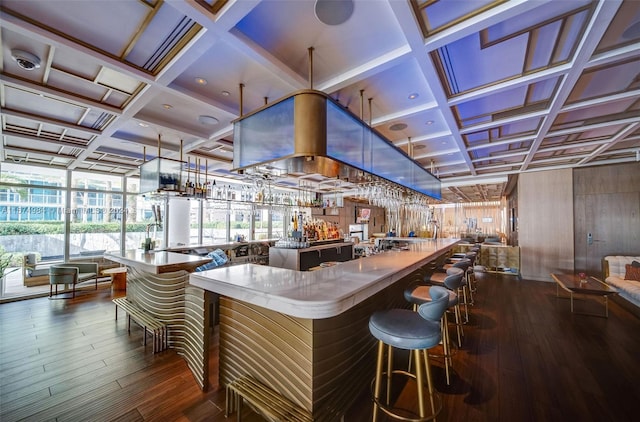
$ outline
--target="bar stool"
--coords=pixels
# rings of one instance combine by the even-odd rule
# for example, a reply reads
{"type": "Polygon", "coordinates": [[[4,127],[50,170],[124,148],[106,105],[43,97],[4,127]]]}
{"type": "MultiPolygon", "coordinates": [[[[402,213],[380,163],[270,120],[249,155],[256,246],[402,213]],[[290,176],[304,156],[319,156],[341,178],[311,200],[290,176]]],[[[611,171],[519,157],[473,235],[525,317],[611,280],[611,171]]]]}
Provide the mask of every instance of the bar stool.
{"type": "MultiPolygon", "coordinates": [[[[463,325],[459,303],[460,294],[464,292],[462,288],[466,269],[466,261],[463,261],[448,268],[445,273],[440,272],[434,273],[424,279],[424,284],[444,287],[455,292],[457,296],[456,305],[452,305],[454,309],[455,321],[458,343],[458,347],[462,347],[461,340],[464,335],[463,325]],[[444,281],[448,279],[448,283],[446,285],[444,281]],[[461,278],[454,277],[448,278],[451,276],[458,276],[461,278]]],[[[407,297],[405,291],[405,299],[407,297]]]]}
{"type": "Polygon", "coordinates": [[[374,381],[373,405],[373,422],[377,420],[379,410],[393,418],[408,421],[413,421],[417,422],[435,419],[441,408],[441,402],[436,406],[436,397],[433,386],[427,350],[439,344],[442,338],[441,325],[440,321],[447,307],[449,299],[449,293],[444,287],[432,286],[430,290],[431,301],[419,306],[417,312],[406,309],[392,309],[375,312],[369,319],[369,328],[372,335],[378,340],[376,374],[374,381]],[[405,417],[390,405],[392,374],[400,374],[415,379],[418,398],[418,418],[405,417]],[[393,370],[392,366],[393,356],[393,348],[411,351],[415,364],[415,373],[401,370],[393,370]],[[428,415],[424,398],[424,381],[425,374],[427,383],[431,409],[428,415]],[[386,400],[382,400],[382,383],[386,375],[386,400]],[[385,356],[385,349],[387,349],[387,370],[383,371],[385,356]]]}
{"type": "MultiPolygon", "coordinates": [[[[469,260],[470,264],[466,271],[465,278],[466,282],[464,287],[468,296],[468,301],[466,296],[464,297],[465,307],[474,305],[474,301],[472,284],[475,277],[474,272],[475,262],[477,258],[477,252],[473,251],[469,251],[464,257],[463,260],[469,260]]],[[[466,319],[468,323],[468,311],[466,319]]]]}
{"type": "Polygon", "coordinates": [[[455,266],[451,266],[445,270],[443,268],[439,268],[435,271],[425,277],[424,278],[424,282],[430,285],[444,286],[444,280],[447,276],[460,273],[460,274],[464,274],[464,270],[455,266]]]}
{"type": "Polygon", "coordinates": [[[475,272],[478,271],[484,272],[485,270],[484,266],[480,265],[477,265],[478,259],[480,255],[481,248],[480,246],[476,246],[469,251],[476,252],[476,256],[473,261],[472,272],[472,277],[470,285],[470,291],[473,296],[477,291],[477,281],[475,276],[475,272]]]}
{"type": "MultiPolygon", "coordinates": [[[[469,268],[471,268],[471,260],[468,258],[464,258],[459,260],[452,264],[446,264],[443,269],[447,270],[453,268],[459,268],[463,270],[464,274],[463,280],[460,289],[459,294],[461,294],[462,300],[463,305],[464,303],[465,317],[464,323],[467,324],[469,321],[469,313],[468,308],[469,304],[468,295],[468,290],[469,268]]],[[[441,285],[441,283],[438,279],[438,276],[434,277],[433,276],[428,279],[424,279],[428,284],[441,285]]]]}
{"type": "MultiPolygon", "coordinates": [[[[452,274],[446,276],[443,282],[445,288],[447,288],[449,296],[447,309],[453,309],[455,317],[459,348],[461,345],[461,329],[459,305],[457,291],[464,276],[463,271],[457,268],[451,268],[452,274]]],[[[405,299],[412,304],[415,311],[421,305],[429,302],[433,300],[430,294],[430,288],[434,286],[416,284],[408,287],[404,293],[405,299]]],[[[444,360],[447,386],[450,384],[450,369],[452,366],[452,357],[451,344],[448,326],[448,321],[447,312],[444,312],[441,320],[443,355],[444,360]]]]}

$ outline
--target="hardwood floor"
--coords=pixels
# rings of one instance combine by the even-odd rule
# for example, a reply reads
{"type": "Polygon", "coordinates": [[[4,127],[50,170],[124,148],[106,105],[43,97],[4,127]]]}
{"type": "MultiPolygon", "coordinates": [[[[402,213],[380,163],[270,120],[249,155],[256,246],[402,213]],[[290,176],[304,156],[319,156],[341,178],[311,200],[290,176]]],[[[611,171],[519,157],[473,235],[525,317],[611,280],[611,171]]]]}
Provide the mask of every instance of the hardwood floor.
{"type": "MultiPolygon", "coordinates": [[[[636,421],[640,388],[640,319],[612,302],[608,319],[570,313],[568,300],[557,297],[554,283],[520,281],[512,276],[481,274],[475,306],[471,308],[471,321],[465,328],[464,344],[454,357],[455,374],[451,386],[445,384],[444,371],[440,362],[432,360],[435,384],[444,402],[438,421],[636,421]]],[[[0,417],[1,421],[224,421],[224,391],[217,386],[217,337],[212,337],[211,388],[206,394],[201,392],[182,358],[170,350],[153,355],[151,344],[143,347],[141,330],[135,326],[127,335],[125,318],[115,322],[110,290],[102,288],[97,291],[82,292],[73,300],[34,299],[0,305],[0,417]]],[[[347,422],[371,420],[369,392],[363,391],[360,399],[345,416],[347,422]]],[[[591,298],[576,305],[581,309],[603,311],[602,304],[591,298]]],[[[401,405],[411,406],[414,401],[408,387],[400,397],[401,405]]],[[[248,411],[242,418],[249,422],[262,420],[248,411]]]]}

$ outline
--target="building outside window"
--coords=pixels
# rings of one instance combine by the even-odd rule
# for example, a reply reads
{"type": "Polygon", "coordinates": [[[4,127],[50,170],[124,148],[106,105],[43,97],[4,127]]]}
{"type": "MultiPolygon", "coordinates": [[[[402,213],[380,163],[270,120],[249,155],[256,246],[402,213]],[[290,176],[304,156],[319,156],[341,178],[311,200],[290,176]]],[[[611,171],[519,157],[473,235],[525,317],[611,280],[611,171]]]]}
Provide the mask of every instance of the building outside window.
{"type": "Polygon", "coordinates": [[[30,254],[37,263],[46,264],[63,259],[65,251],[65,222],[66,198],[65,194],[67,171],[8,163],[0,163],[0,251],[9,256],[10,266],[3,275],[0,296],[4,297],[7,293],[6,286],[8,277],[17,278],[17,287],[22,291],[26,282],[23,275],[32,275],[32,273],[23,271],[22,265],[25,254],[30,254]]]}
{"type": "Polygon", "coordinates": [[[227,226],[228,206],[230,205],[226,202],[212,201],[205,201],[203,205],[203,226],[202,230],[203,238],[203,244],[208,244],[223,243],[228,241],[227,226]]]}
{"type": "Polygon", "coordinates": [[[99,256],[107,250],[119,250],[121,241],[121,228],[122,216],[126,211],[123,207],[123,177],[76,171],[71,173],[71,183],[72,187],[70,211],[69,257],[74,258],[80,256],[99,256]]]}

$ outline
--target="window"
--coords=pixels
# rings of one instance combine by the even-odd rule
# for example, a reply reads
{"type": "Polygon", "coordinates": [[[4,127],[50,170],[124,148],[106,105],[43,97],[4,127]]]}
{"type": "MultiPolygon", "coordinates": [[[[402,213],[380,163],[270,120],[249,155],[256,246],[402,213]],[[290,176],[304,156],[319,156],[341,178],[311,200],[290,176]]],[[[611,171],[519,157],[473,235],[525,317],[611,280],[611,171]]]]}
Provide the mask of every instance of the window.
{"type": "Polygon", "coordinates": [[[202,238],[203,244],[219,243],[228,241],[227,226],[226,224],[227,220],[229,204],[227,202],[211,201],[205,201],[203,205],[203,240],[202,238]]]}
{"type": "Polygon", "coordinates": [[[122,192],[123,188],[123,178],[119,176],[104,175],[97,173],[90,173],[79,171],[73,171],[71,178],[71,185],[73,189],[92,190],[96,190],[118,192],[122,192]]]}
{"type": "Polygon", "coordinates": [[[72,172],[72,201],[69,212],[70,216],[69,252],[70,257],[100,255],[105,251],[120,250],[121,232],[121,223],[123,219],[123,215],[126,211],[123,207],[123,198],[122,189],[123,177],[115,176],[77,172],[72,172]]]}

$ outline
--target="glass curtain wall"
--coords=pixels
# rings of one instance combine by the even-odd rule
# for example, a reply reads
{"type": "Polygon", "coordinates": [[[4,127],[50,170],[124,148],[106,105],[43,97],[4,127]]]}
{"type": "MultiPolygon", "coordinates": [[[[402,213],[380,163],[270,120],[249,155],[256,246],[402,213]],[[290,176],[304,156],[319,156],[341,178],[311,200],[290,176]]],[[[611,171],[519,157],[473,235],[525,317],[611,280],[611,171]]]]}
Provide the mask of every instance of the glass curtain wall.
{"type": "Polygon", "coordinates": [[[71,172],[71,188],[69,246],[68,257],[72,259],[85,256],[100,256],[107,250],[119,250],[121,243],[121,229],[126,209],[124,205],[123,182],[123,177],[81,172],[71,172]]]}
{"type": "Polygon", "coordinates": [[[440,227],[441,237],[456,237],[472,239],[481,242],[488,238],[495,239],[504,240],[506,231],[506,205],[500,201],[493,202],[464,203],[448,204],[439,204],[435,205],[436,215],[440,227]]]}
{"type": "Polygon", "coordinates": [[[230,236],[228,230],[229,202],[208,201],[203,202],[203,215],[202,238],[202,243],[207,244],[224,243],[228,241],[230,236]]]}
{"type": "Polygon", "coordinates": [[[232,241],[240,241],[253,240],[251,235],[252,229],[252,217],[254,205],[241,203],[230,203],[230,232],[232,241]]]}
{"type": "Polygon", "coordinates": [[[0,163],[0,260],[2,264],[0,278],[0,292],[2,297],[19,294],[26,285],[48,285],[48,271],[45,267],[48,263],[63,259],[65,251],[65,216],[70,211],[67,205],[67,171],[25,166],[11,163],[0,163]]]}
{"type": "MultiPolygon", "coordinates": [[[[13,163],[0,164],[0,264],[4,275],[0,298],[12,295],[33,294],[32,284],[48,290],[48,266],[53,263],[101,256],[104,251],[119,251],[140,248],[147,235],[156,242],[156,249],[170,246],[166,218],[170,212],[170,201],[163,197],[140,195],[140,180],[136,177],[128,177],[83,171],[71,171],[13,163]],[[24,266],[25,256],[30,260],[29,265],[24,266]]],[[[208,245],[238,240],[264,240],[285,237],[290,219],[291,192],[276,192],[273,196],[270,189],[259,196],[248,186],[239,189],[240,195],[235,201],[219,200],[190,200],[188,208],[189,232],[185,245],[208,245]]]]}

